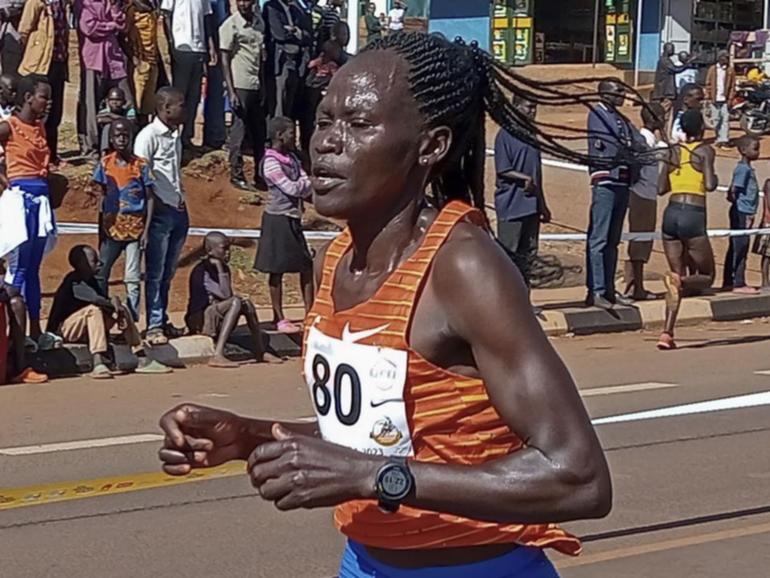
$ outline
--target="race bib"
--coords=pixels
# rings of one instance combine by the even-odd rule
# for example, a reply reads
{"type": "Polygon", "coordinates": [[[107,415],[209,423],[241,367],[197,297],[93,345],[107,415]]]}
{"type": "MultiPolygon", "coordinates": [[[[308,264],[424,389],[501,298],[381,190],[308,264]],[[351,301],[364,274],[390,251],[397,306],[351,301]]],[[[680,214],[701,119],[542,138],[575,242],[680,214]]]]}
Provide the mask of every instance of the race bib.
{"type": "Polygon", "coordinates": [[[323,439],[367,454],[404,457],[414,455],[404,399],[408,360],[407,351],[360,344],[354,342],[384,330],[388,326],[352,333],[346,325],[341,339],[331,338],[312,326],[308,334],[304,364],[304,373],[315,408],[323,439]]]}

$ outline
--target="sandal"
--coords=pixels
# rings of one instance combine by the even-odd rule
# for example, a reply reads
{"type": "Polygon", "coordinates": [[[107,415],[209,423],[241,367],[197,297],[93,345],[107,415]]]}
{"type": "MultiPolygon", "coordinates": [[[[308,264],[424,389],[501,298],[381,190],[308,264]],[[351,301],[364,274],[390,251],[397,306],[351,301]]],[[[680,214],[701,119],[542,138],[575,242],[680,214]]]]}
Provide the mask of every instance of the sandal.
{"type": "Polygon", "coordinates": [[[302,330],[299,326],[286,319],[280,321],[276,324],[276,328],[278,332],[286,334],[293,334],[301,332],[302,330]]]}
{"type": "Polygon", "coordinates": [[[139,358],[139,364],[134,372],[138,374],[168,374],[174,372],[171,368],[163,364],[156,360],[152,360],[147,358],[139,358]]]}
{"type": "Polygon", "coordinates": [[[673,336],[666,332],[663,332],[661,335],[657,344],[657,348],[662,351],[669,351],[677,349],[677,346],[674,340],[673,336]]]}
{"type": "Polygon", "coordinates": [[[109,380],[115,377],[106,364],[101,363],[96,365],[90,375],[91,378],[99,380],[109,380]]]}
{"type": "Polygon", "coordinates": [[[63,339],[59,336],[55,334],[48,332],[43,332],[39,337],[37,341],[38,345],[40,351],[50,351],[62,348],[63,346],[63,339]]]}
{"type": "Polygon", "coordinates": [[[169,341],[162,329],[155,328],[148,331],[145,338],[145,342],[151,347],[156,346],[162,346],[168,344],[169,341]]]}
{"type": "Polygon", "coordinates": [[[48,376],[44,374],[36,372],[32,367],[28,367],[11,380],[11,383],[16,384],[40,384],[48,382],[48,376]]]}

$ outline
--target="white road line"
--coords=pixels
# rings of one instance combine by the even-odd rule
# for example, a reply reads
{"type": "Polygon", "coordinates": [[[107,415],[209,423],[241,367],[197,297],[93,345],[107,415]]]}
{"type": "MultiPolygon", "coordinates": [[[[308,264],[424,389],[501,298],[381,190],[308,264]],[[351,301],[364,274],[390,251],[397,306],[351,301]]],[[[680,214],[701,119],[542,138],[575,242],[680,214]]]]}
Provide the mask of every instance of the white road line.
{"type": "Polygon", "coordinates": [[[162,441],[164,436],[157,434],[138,434],[132,435],[84,440],[16,447],[4,448],[0,448],[0,455],[15,456],[30,455],[84,449],[105,447],[162,441]]]}
{"type": "Polygon", "coordinates": [[[609,395],[644,391],[679,387],[679,384],[655,382],[644,382],[642,383],[592,388],[581,390],[579,394],[583,397],[589,397],[609,395]]]}
{"type": "Polygon", "coordinates": [[[687,415],[697,414],[770,405],[770,391],[706,401],[660,408],[651,410],[605,417],[592,420],[594,426],[655,419],[666,417],[677,417],[687,415]]]}
{"type": "Polygon", "coordinates": [[[754,372],[755,375],[768,376],[770,376],[770,370],[760,370],[754,372]]]}

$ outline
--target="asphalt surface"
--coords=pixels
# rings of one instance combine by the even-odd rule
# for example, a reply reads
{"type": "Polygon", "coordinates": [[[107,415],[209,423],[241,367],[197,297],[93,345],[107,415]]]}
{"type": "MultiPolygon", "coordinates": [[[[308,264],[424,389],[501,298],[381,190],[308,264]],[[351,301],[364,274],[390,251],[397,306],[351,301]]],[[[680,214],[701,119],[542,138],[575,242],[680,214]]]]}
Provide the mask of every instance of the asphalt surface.
{"type": "MultiPolygon", "coordinates": [[[[285,514],[260,501],[236,467],[225,477],[170,486],[158,474],[155,440],[98,448],[90,440],[158,433],[156,422],[162,411],[185,399],[259,416],[307,416],[310,411],[296,360],[279,367],[249,366],[232,372],[193,368],[153,379],[130,376],[106,383],[80,378],[36,386],[0,387],[0,549],[0,575],[4,578],[78,578],[174,576],[199,577],[334,577],[344,540],[332,527],[329,510],[285,514]],[[112,478],[113,488],[124,482],[123,493],[83,498],[72,488],[81,488],[86,495],[95,478],[112,478]],[[151,478],[157,488],[134,491],[127,481],[151,478]],[[9,495],[22,502],[23,507],[9,508],[9,495]],[[48,444],[75,442],[73,450],[48,444]],[[77,498],[53,502],[64,495],[77,498]]],[[[592,418],[622,416],[623,422],[596,426],[612,467],[616,506],[606,520],[569,524],[568,528],[586,538],[584,555],[575,559],[552,556],[565,578],[766,576],[770,561],[770,392],[770,359],[767,354],[770,324],[759,320],[749,323],[708,325],[680,330],[680,352],[660,353],[654,349],[655,335],[642,333],[558,339],[553,341],[574,374],[592,418]],[[677,406],[681,416],[642,418],[631,413],[677,406]],[[687,404],[724,399],[707,408],[687,404]],[[731,403],[736,409],[718,409],[731,403]]]]}

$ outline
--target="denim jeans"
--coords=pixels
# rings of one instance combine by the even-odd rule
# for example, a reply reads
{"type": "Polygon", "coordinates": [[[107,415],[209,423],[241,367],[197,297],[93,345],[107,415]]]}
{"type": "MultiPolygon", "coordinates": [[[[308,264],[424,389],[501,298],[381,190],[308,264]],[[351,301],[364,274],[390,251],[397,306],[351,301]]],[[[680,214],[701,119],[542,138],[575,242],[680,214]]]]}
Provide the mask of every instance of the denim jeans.
{"type": "Polygon", "coordinates": [[[189,226],[189,218],[186,210],[179,211],[157,201],[149,229],[145,261],[146,272],[145,291],[148,330],[162,328],[168,323],[167,311],[170,286],[175,273],[180,255],[186,239],[189,226]]]}
{"type": "Polygon", "coordinates": [[[715,124],[716,140],[717,144],[728,143],[729,141],[730,120],[729,107],[727,103],[714,103],[712,106],[712,113],[715,124]]]}
{"type": "MultiPolygon", "coordinates": [[[[740,236],[736,237],[731,237],[729,241],[729,248],[725,260],[723,286],[739,288],[746,286],[745,274],[750,244],[750,238],[746,236],[740,236]]],[[[751,228],[753,221],[754,215],[743,213],[739,211],[736,204],[732,204],[729,213],[730,229],[735,230],[745,230],[751,228]]]]}
{"type": "Polygon", "coordinates": [[[127,298],[127,306],[135,322],[139,321],[139,310],[141,294],[140,288],[141,274],[141,253],[139,241],[118,241],[105,237],[101,244],[100,253],[101,268],[96,277],[103,295],[109,296],[109,282],[113,266],[121,254],[125,251],[124,283],[126,288],[127,298]]]}
{"type": "Polygon", "coordinates": [[[587,260],[586,271],[586,281],[589,295],[602,295],[611,301],[615,299],[614,284],[618,255],[618,246],[621,239],[624,220],[629,201],[629,185],[617,183],[616,184],[593,185],[586,255],[587,260]]]}

